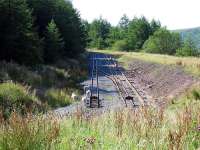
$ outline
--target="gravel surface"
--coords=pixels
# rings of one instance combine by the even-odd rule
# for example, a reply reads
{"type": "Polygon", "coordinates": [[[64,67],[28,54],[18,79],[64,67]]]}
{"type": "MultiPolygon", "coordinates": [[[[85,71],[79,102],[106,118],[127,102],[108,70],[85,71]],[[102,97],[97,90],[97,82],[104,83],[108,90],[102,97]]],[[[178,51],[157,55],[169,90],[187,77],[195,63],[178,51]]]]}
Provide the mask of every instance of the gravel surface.
{"type": "MultiPolygon", "coordinates": [[[[71,115],[76,112],[80,110],[87,113],[88,114],[92,114],[101,113],[113,110],[117,110],[121,108],[125,107],[125,105],[118,93],[117,88],[116,90],[115,86],[112,81],[105,76],[101,74],[99,77],[99,92],[101,101],[101,108],[87,108],[84,103],[85,102],[78,102],[66,107],[57,109],[54,112],[60,116],[61,117],[71,115]]],[[[106,56],[102,54],[96,54],[95,57],[99,58],[98,65],[100,67],[105,64],[104,60],[100,58],[102,58],[106,56]]],[[[82,83],[82,85],[87,86],[91,86],[91,75],[87,80],[82,83]]],[[[96,82],[96,78],[94,78],[94,83],[96,82]]],[[[90,63],[89,65],[91,65],[90,63]]]]}

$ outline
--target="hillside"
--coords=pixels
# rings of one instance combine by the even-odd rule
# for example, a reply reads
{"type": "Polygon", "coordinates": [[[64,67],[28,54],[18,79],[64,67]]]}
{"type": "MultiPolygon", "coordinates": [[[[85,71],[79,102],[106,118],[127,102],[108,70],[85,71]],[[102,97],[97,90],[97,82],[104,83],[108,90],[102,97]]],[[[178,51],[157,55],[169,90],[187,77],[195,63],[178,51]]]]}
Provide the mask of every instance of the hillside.
{"type": "Polygon", "coordinates": [[[197,28],[182,29],[178,30],[174,30],[172,31],[177,32],[181,34],[181,36],[184,40],[188,38],[191,38],[197,46],[199,49],[200,47],[200,27],[195,27],[197,28]]]}

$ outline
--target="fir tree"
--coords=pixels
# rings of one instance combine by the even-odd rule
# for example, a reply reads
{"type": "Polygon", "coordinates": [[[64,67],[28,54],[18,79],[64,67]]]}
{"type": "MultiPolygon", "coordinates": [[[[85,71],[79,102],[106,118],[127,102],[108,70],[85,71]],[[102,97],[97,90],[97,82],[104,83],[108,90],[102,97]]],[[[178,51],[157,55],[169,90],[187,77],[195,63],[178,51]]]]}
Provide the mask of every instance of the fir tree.
{"type": "Polygon", "coordinates": [[[3,44],[0,44],[0,59],[8,60],[8,61],[12,60],[25,64],[34,64],[42,61],[42,57],[41,42],[37,34],[33,28],[33,21],[30,9],[28,7],[25,0],[0,0],[0,40],[3,44]]]}
{"type": "Polygon", "coordinates": [[[58,28],[53,19],[52,19],[50,23],[48,24],[46,33],[45,38],[45,49],[44,54],[45,62],[49,63],[53,63],[54,62],[59,58],[61,57],[63,53],[64,43],[58,28]]]}

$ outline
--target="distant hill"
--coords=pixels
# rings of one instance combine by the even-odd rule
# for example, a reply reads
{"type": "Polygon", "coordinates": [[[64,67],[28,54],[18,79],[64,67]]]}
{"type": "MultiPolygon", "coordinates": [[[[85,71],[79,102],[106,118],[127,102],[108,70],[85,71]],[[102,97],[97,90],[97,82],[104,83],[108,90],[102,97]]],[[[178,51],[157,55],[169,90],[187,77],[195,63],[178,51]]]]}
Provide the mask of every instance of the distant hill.
{"type": "Polygon", "coordinates": [[[181,36],[183,39],[184,40],[188,38],[191,38],[199,49],[200,47],[200,27],[196,27],[196,28],[183,29],[177,30],[173,30],[173,32],[177,32],[181,34],[181,36]]]}

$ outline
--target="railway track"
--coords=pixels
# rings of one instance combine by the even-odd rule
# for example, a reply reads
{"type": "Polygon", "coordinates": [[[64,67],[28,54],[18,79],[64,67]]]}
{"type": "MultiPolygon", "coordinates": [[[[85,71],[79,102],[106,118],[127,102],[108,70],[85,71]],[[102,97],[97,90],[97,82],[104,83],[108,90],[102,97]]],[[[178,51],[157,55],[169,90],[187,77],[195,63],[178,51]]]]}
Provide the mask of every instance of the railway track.
{"type": "Polygon", "coordinates": [[[90,56],[90,70],[91,82],[90,89],[91,93],[90,97],[87,101],[86,106],[92,108],[97,108],[101,107],[101,101],[99,97],[99,76],[105,76],[111,80],[113,82],[126,106],[143,106],[147,104],[148,99],[145,92],[138,87],[135,83],[133,79],[134,75],[134,72],[128,71],[124,71],[120,68],[118,67],[118,63],[116,62],[114,58],[109,55],[101,54],[95,54],[95,53],[90,56]]]}
{"type": "Polygon", "coordinates": [[[105,54],[104,65],[99,67],[100,72],[112,80],[116,87],[119,92],[120,95],[125,103],[126,107],[129,104],[133,106],[147,105],[147,98],[145,93],[143,92],[145,91],[140,90],[139,87],[134,85],[133,76],[131,73],[132,72],[125,72],[121,70],[118,66],[117,62],[110,56],[105,54]]]}

